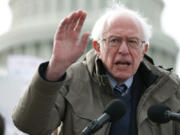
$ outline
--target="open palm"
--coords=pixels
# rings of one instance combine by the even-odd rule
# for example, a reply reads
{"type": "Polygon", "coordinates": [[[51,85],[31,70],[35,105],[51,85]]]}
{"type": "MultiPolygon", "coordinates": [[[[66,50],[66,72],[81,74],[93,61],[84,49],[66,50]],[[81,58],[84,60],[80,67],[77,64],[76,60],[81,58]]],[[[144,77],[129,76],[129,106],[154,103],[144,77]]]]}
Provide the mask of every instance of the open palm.
{"type": "Polygon", "coordinates": [[[82,55],[84,51],[87,44],[89,33],[84,33],[82,36],[82,38],[79,38],[81,29],[84,23],[86,17],[86,13],[84,11],[80,10],[76,12],[74,12],[68,17],[63,20],[57,30],[54,41],[53,53],[51,58],[50,60],[50,64],[49,68],[53,67],[53,70],[56,70],[56,72],[62,72],[63,69],[63,72],[82,55]]]}

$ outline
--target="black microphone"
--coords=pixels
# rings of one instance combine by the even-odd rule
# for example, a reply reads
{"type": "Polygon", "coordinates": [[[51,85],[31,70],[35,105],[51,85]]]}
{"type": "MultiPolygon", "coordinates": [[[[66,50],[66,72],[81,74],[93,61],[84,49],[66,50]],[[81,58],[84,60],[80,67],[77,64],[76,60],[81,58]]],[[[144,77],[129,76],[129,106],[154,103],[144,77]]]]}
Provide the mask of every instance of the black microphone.
{"type": "Polygon", "coordinates": [[[174,120],[180,122],[180,114],[174,112],[173,113],[169,107],[163,104],[159,104],[151,106],[148,110],[148,117],[151,121],[161,124],[169,122],[170,120],[174,120]]]}
{"type": "Polygon", "coordinates": [[[125,114],[126,110],[125,104],[120,100],[118,99],[114,99],[116,100],[112,100],[106,107],[104,112],[98,119],[94,120],[87,125],[89,126],[86,126],[83,130],[80,135],[89,135],[94,133],[101,128],[102,128],[103,125],[108,122],[116,122],[114,121],[118,120],[125,114]]]}

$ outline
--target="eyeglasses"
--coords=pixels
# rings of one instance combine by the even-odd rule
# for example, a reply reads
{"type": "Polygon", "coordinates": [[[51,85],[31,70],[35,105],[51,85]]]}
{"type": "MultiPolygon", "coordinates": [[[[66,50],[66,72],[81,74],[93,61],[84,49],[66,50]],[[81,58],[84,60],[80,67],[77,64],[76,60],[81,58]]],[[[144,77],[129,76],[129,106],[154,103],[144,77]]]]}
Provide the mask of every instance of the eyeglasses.
{"type": "Polygon", "coordinates": [[[112,36],[110,37],[101,39],[103,40],[101,41],[105,41],[106,45],[110,47],[118,47],[122,45],[123,41],[125,41],[127,46],[130,48],[136,49],[140,48],[143,44],[144,43],[146,42],[144,41],[143,41],[137,38],[129,38],[123,39],[120,37],[112,36]]]}

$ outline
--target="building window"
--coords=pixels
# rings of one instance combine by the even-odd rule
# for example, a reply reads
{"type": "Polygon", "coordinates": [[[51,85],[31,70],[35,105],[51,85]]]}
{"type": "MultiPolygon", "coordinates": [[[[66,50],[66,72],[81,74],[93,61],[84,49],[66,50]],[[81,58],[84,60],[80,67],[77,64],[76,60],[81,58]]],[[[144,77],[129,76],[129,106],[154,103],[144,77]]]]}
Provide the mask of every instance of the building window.
{"type": "Polygon", "coordinates": [[[101,10],[102,9],[106,8],[106,1],[104,0],[100,0],[99,6],[101,10]]]}
{"type": "Polygon", "coordinates": [[[10,54],[14,54],[14,48],[11,47],[9,50],[9,54],[12,55],[10,54]]]}
{"type": "Polygon", "coordinates": [[[21,46],[22,54],[26,54],[26,46],[24,45],[21,46]]]}
{"type": "Polygon", "coordinates": [[[57,0],[56,5],[57,11],[62,11],[63,10],[64,0],[57,0]]]}
{"type": "Polygon", "coordinates": [[[35,55],[38,56],[40,55],[41,47],[41,46],[40,42],[36,42],[35,45],[35,55]]]}
{"type": "MultiPolygon", "coordinates": [[[[76,10],[78,6],[78,1],[76,0],[71,0],[70,6],[71,4],[70,8],[71,6],[71,10],[76,10]]],[[[90,0],[90,1],[91,1],[92,0],[90,0]]]]}
{"type": "Polygon", "coordinates": [[[88,10],[92,10],[93,0],[87,0],[89,1],[85,1],[85,9],[88,10]]]}
{"type": "Polygon", "coordinates": [[[51,9],[51,1],[50,0],[46,0],[42,3],[44,3],[44,13],[50,13],[51,9]]]}

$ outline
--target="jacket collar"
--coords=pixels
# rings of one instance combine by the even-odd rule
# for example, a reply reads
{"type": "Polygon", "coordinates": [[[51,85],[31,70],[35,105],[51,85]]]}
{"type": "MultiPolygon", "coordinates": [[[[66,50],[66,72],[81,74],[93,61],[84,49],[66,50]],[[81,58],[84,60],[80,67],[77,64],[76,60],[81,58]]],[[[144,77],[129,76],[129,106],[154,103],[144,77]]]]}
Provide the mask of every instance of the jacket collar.
{"type": "MultiPolygon", "coordinates": [[[[145,90],[151,86],[154,82],[156,86],[157,85],[158,88],[155,89],[158,89],[162,87],[163,87],[165,82],[170,82],[174,84],[174,85],[169,88],[173,90],[166,89],[159,91],[161,90],[156,91],[157,94],[153,94],[154,98],[159,102],[162,102],[168,99],[177,89],[178,85],[177,81],[173,79],[169,76],[171,73],[171,71],[167,71],[154,65],[154,63],[152,59],[147,55],[145,54],[144,58],[140,65],[136,74],[135,73],[135,77],[137,73],[141,73],[140,74],[143,79],[145,90]],[[169,94],[161,94],[165,92],[169,94]],[[159,81],[156,81],[157,80],[159,81]]],[[[107,84],[107,75],[105,74],[106,70],[102,62],[98,57],[95,51],[94,50],[90,50],[87,54],[85,59],[87,66],[88,69],[94,80],[102,86],[106,86],[107,84]]]]}
{"type": "MultiPolygon", "coordinates": [[[[153,60],[145,54],[143,61],[141,63],[135,76],[139,74],[142,79],[144,84],[143,89],[142,88],[139,94],[144,93],[142,97],[141,95],[140,101],[139,101],[137,110],[138,126],[139,127],[147,117],[147,111],[149,107],[153,104],[157,104],[162,103],[170,104],[173,111],[177,112],[178,108],[180,111],[180,107],[177,107],[177,104],[173,105],[173,102],[175,100],[179,101],[180,100],[176,99],[175,93],[176,93],[180,94],[177,92],[180,87],[180,83],[178,77],[177,77],[170,71],[165,70],[154,65],[153,60]],[[172,99],[172,97],[174,97],[172,101],[167,99],[172,99]]],[[[107,78],[105,75],[105,69],[100,59],[99,60],[95,51],[91,51],[85,56],[87,56],[84,62],[87,66],[89,72],[92,76],[94,81],[97,81],[101,87],[103,84],[103,86],[107,85],[107,78]]],[[[102,91],[104,92],[108,92],[110,95],[111,93],[108,88],[108,90],[106,91],[102,91]]]]}
{"type": "MultiPolygon", "coordinates": [[[[102,62],[98,57],[95,51],[94,50],[90,50],[87,54],[85,60],[87,64],[88,69],[90,73],[93,77],[96,77],[93,79],[97,80],[100,85],[105,85],[105,82],[103,80],[104,77],[106,77],[106,70],[102,62]]],[[[157,75],[151,71],[152,65],[154,65],[154,62],[153,61],[149,56],[145,55],[144,58],[143,63],[142,61],[139,67],[137,72],[141,72],[142,76],[143,74],[144,81],[147,87],[148,86],[155,80],[155,78],[159,75],[157,75]]]]}

